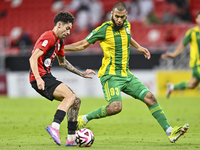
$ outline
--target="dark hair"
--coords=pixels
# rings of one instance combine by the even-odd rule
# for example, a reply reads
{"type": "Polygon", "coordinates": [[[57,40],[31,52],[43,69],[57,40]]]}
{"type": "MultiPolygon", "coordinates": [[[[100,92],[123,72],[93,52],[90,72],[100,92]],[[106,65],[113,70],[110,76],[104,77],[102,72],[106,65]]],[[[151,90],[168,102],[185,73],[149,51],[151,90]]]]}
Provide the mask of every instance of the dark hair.
{"type": "Polygon", "coordinates": [[[112,11],[114,11],[116,8],[120,11],[127,10],[126,5],[125,4],[121,2],[119,2],[115,3],[115,5],[113,7],[112,11]]]}
{"type": "Polygon", "coordinates": [[[199,11],[196,16],[197,19],[198,15],[200,15],[200,11],[199,11]]]}
{"type": "Polygon", "coordinates": [[[70,12],[65,11],[61,11],[57,13],[54,19],[54,26],[56,26],[57,22],[62,21],[60,22],[68,23],[72,23],[73,26],[75,18],[70,12]]]}

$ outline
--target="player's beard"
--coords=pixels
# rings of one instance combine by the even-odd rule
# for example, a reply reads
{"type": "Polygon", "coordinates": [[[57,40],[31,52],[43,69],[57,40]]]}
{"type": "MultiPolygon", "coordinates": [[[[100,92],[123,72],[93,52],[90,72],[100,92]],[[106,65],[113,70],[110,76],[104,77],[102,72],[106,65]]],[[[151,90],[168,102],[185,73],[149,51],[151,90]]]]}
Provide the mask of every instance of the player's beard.
{"type": "Polygon", "coordinates": [[[121,26],[117,26],[116,22],[114,21],[113,17],[111,18],[113,23],[114,23],[114,27],[113,28],[117,31],[119,31],[124,25],[124,23],[126,19],[124,21],[122,25],[121,26]]]}

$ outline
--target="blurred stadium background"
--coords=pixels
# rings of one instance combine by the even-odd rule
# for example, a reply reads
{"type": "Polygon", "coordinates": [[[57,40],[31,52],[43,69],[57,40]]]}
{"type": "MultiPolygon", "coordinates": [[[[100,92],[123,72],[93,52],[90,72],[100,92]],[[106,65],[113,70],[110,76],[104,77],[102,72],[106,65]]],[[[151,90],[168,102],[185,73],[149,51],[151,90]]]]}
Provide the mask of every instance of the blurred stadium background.
{"type": "MultiPolygon", "coordinates": [[[[34,44],[42,33],[53,28],[53,19],[56,13],[63,10],[71,12],[76,18],[71,34],[65,40],[66,45],[83,39],[96,27],[102,23],[110,19],[110,11],[114,4],[119,0],[0,0],[0,95],[17,96],[38,96],[31,88],[28,79],[29,64],[28,60],[30,56],[34,44]]],[[[189,80],[191,72],[189,68],[189,44],[184,52],[174,60],[165,60],[160,59],[160,55],[167,51],[173,51],[183,38],[186,31],[190,28],[195,26],[195,17],[197,12],[200,11],[200,0],[120,0],[127,5],[128,11],[128,19],[132,26],[131,30],[133,38],[141,45],[149,49],[152,55],[151,60],[145,60],[143,55],[139,54],[132,46],[130,64],[131,72],[137,76],[154,94],[161,96],[165,96],[166,83],[170,81],[175,83],[185,80],[189,80]]],[[[83,79],[62,69],[59,69],[57,61],[54,61],[53,74],[73,89],[79,96],[102,96],[100,81],[95,76],[93,80],[83,79]]],[[[70,52],[66,53],[66,58],[76,67],[82,70],[89,68],[98,70],[101,64],[102,52],[97,42],[84,51],[80,52],[70,52]]],[[[195,90],[175,93],[173,96],[200,96],[200,87],[195,90]]]]}

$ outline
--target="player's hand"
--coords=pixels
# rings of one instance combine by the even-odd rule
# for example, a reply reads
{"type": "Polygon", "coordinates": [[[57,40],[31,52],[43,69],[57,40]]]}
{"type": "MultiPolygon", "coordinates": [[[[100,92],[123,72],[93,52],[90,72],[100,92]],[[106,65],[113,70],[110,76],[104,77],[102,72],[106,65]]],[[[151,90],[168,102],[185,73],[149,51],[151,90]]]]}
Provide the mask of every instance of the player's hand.
{"type": "Polygon", "coordinates": [[[45,88],[45,82],[41,79],[43,78],[38,78],[37,80],[36,78],[37,85],[39,90],[44,90],[45,88]]]}
{"type": "Polygon", "coordinates": [[[172,58],[170,59],[174,58],[174,57],[172,53],[165,53],[161,55],[162,60],[163,59],[165,59],[172,58]]]}
{"type": "Polygon", "coordinates": [[[89,74],[93,74],[96,75],[95,71],[90,69],[88,69],[83,73],[83,77],[86,78],[91,78],[92,79],[94,77],[90,76],[89,75],[89,74]]]}
{"type": "Polygon", "coordinates": [[[146,59],[150,59],[151,57],[151,55],[149,51],[145,48],[141,46],[138,48],[137,49],[138,51],[144,54],[144,55],[146,59]]]}

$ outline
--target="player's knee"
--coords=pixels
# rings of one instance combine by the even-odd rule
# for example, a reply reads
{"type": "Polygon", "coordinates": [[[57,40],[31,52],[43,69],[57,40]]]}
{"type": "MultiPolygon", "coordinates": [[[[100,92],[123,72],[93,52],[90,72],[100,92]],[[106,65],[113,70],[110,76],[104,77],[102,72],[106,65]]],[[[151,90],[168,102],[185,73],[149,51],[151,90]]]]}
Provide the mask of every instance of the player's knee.
{"type": "Polygon", "coordinates": [[[189,85],[188,83],[188,87],[189,89],[193,89],[197,86],[195,85],[189,85]]]}
{"type": "Polygon", "coordinates": [[[152,105],[157,103],[157,101],[154,95],[150,92],[148,92],[144,98],[144,102],[148,107],[152,105]]]}
{"type": "Polygon", "coordinates": [[[122,108],[122,105],[120,101],[116,101],[111,103],[107,106],[107,111],[109,115],[113,115],[118,113],[121,112],[122,108]]]}
{"type": "Polygon", "coordinates": [[[71,98],[74,103],[76,99],[76,95],[74,93],[71,97],[71,98]]]}
{"type": "Polygon", "coordinates": [[[76,95],[74,94],[70,95],[67,95],[63,96],[63,101],[66,101],[71,103],[72,105],[74,103],[76,99],[76,95]]]}

